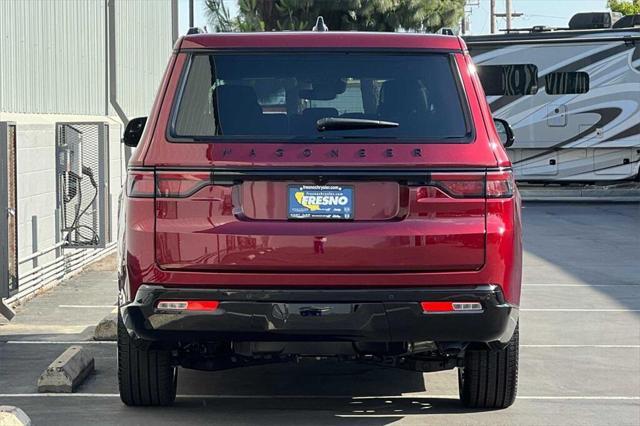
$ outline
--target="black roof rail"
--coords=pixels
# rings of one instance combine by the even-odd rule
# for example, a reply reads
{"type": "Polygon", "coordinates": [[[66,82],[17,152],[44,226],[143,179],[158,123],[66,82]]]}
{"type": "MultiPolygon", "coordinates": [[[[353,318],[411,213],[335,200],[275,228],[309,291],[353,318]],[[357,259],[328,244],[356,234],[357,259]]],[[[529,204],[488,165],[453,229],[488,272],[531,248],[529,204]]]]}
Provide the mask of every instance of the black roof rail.
{"type": "Polygon", "coordinates": [[[534,25],[536,26],[521,28],[501,29],[498,31],[504,32],[508,34],[513,33],[520,33],[524,32],[533,33],[549,32],[556,31],[569,30],[569,27],[551,27],[543,25],[534,25]]]}
{"type": "Polygon", "coordinates": [[[438,34],[445,35],[449,35],[451,36],[456,35],[453,28],[447,27],[442,27],[435,33],[438,34]]]}
{"type": "Polygon", "coordinates": [[[203,34],[207,33],[206,28],[194,27],[188,28],[187,35],[199,34],[203,34]]]}

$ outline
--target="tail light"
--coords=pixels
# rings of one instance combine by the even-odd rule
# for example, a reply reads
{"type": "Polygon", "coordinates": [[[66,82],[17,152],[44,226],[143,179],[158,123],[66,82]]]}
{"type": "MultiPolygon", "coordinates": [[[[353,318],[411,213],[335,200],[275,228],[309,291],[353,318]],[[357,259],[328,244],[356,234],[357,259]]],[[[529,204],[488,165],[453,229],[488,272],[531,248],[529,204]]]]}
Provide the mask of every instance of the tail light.
{"type": "Polygon", "coordinates": [[[163,198],[178,198],[187,197],[193,194],[205,186],[211,184],[211,177],[210,172],[156,172],[156,196],[163,198]]]}
{"type": "Polygon", "coordinates": [[[454,312],[478,312],[483,310],[481,303],[477,302],[460,302],[438,301],[424,301],[420,303],[424,313],[431,313],[454,312]]]}
{"type": "Polygon", "coordinates": [[[204,187],[211,184],[211,176],[209,172],[158,172],[146,171],[130,170],[128,174],[127,185],[127,196],[135,198],[151,198],[155,196],[162,198],[177,198],[188,197],[204,187]]]}
{"type": "Polygon", "coordinates": [[[499,172],[491,172],[487,173],[486,188],[486,193],[488,198],[507,198],[512,197],[515,186],[515,181],[511,171],[501,171],[499,172]]]}
{"type": "Polygon", "coordinates": [[[150,171],[145,171],[129,170],[126,184],[127,192],[127,196],[134,198],[150,198],[154,197],[155,191],[155,180],[154,173],[150,171]]]}
{"type": "Polygon", "coordinates": [[[449,195],[455,198],[480,198],[484,197],[485,191],[485,184],[484,173],[434,173],[431,177],[431,185],[438,187],[449,195]]]}
{"type": "Polygon", "coordinates": [[[417,190],[417,200],[428,198],[440,198],[445,196],[433,188],[437,188],[449,196],[455,198],[501,198],[508,198],[512,196],[515,186],[515,182],[511,171],[502,171],[498,172],[478,173],[435,173],[431,175],[430,187],[422,187],[417,190]]]}
{"type": "Polygon", "coordinates": [[[197,301],[193,300],[189,301],[170,300],[166,301],[161,301],[157,302],[156,307],[158,310],[165,311],[171,311],[175,312],[186,311],[214,311],[218,309],[219,305],[219,301],[203,301],[201,300],[197,301]]]}

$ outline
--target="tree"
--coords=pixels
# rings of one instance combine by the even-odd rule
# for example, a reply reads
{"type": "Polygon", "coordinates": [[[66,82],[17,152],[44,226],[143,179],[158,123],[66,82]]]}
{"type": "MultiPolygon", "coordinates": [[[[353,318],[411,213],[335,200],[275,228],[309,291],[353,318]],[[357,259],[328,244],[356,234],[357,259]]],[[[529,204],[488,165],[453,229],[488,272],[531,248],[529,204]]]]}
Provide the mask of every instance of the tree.
{"type": "Polygon", "coordinates": [[[614,12],[619,12],[625,15],[629,15],[640,14],[640,0],[630,0],[626,1],[622,0],[608,0],[608,7],[614,12]]]}
{"type": "Polygon", "coordinates": [[[325,0],[238,0],[238,15],[232,19],[222,0],[206,0],[205,4],[210,22],[214,31],[262,31],[285,30],[308,30],[313,26],[317,17],[322,15],[329,30],[392,31],[402,30],[411,31],[425,31],[432,32],[444,27],[455,27],[464,13],[464,0],[343,0],[339,1],[325,0]]]}

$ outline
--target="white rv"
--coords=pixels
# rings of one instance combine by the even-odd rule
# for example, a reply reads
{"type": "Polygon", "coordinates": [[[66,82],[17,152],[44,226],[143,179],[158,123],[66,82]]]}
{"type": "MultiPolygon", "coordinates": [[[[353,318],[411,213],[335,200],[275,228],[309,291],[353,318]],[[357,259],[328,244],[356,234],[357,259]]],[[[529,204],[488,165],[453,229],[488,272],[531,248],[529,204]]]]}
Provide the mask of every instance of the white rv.
{"type": "Polygon", "coordinates": [[[600,13],[574,15],[568,29],[553,29],[538,27],[496,35],[466,37],[465,41],[474,60],[494,116],[508,121],[515,131],[516,141],[509,151],[518,180],[537,182],[586,182],[611,181],[638,178],[640,172],[640,16],[625,18],[612,26],[600,13]]]}

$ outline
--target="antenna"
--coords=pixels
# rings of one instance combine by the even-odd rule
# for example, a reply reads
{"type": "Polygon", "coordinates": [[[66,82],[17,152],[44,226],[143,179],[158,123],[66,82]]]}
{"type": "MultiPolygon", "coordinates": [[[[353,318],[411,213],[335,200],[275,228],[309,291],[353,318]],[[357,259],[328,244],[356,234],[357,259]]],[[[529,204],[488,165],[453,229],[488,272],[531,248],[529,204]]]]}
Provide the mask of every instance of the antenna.
{"type": "Polygon", "coordinates": [[[324,32],[329,31],[328,27],[325,25],[324,20],[322,16],[319,16],[317,19],[315,26],[312,29],[312,31],[320,32],[324,32]]]}

